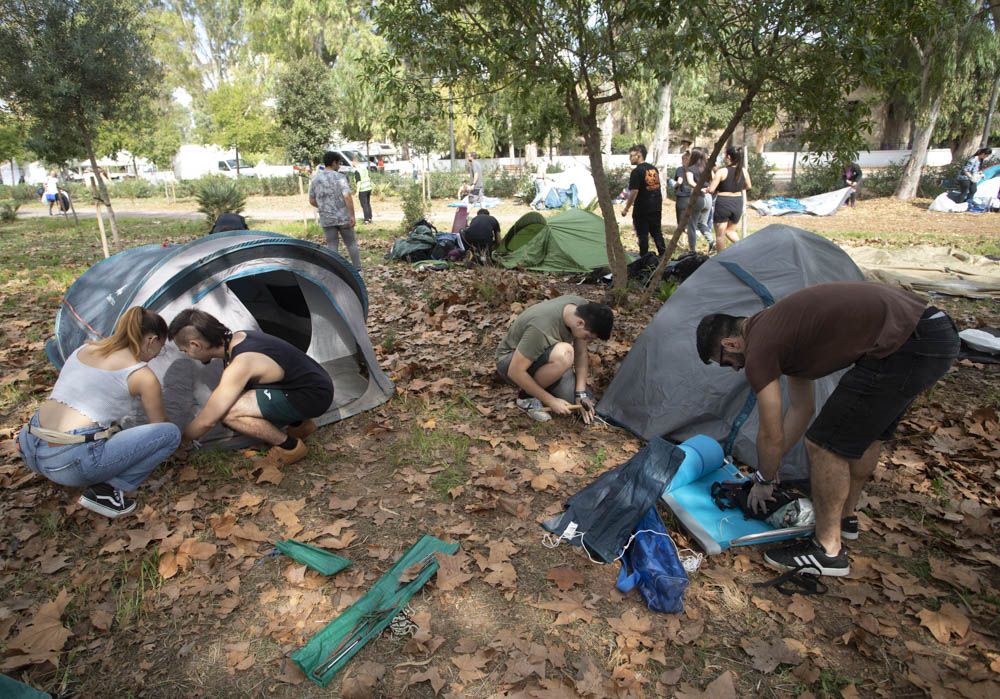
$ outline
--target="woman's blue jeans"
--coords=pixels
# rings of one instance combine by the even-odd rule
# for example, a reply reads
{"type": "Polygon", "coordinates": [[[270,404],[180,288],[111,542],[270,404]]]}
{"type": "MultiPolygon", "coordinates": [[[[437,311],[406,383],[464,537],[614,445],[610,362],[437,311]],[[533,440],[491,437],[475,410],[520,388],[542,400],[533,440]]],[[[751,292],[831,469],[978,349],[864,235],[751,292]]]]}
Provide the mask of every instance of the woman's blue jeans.
{"type": "MultiPolygon", "coordinates": [[[[127,492],[133,492],[145,481],[155,468],[172,454],[180,443],[181,433],[176,425],[168,422],[143,425],[121,431],[109,439],[80,444],[51,446],[44,440],[29,433],[27,427],[22,429],[18,438],[24,460],[29,469],[61,485],[80,488],[103,483],[127,492]]],[[[102,430],[97,426],[69,431],[74,434],[85,434],[102,430]]],[[[38,426],[38,414],[32,417],[30,424],[38,426]]]]}

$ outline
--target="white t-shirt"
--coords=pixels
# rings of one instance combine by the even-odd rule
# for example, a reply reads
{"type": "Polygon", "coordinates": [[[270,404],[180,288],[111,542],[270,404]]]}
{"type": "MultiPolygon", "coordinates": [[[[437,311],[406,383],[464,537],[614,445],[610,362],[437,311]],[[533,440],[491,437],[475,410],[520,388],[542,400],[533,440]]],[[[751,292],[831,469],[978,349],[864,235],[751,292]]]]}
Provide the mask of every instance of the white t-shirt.
{"type": "Polygon", "coordinates": [[[44,193],[54,195],[58,194],[58,178],[53,176],[48,176],[45,181],[45,186],[44,193]]]}

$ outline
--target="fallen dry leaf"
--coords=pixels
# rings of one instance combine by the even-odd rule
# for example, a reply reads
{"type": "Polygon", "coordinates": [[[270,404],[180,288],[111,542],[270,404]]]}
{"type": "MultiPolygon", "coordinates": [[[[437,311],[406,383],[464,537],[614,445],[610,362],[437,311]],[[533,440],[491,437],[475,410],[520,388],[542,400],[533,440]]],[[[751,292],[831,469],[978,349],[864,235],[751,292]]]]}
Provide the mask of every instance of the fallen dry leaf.
{"type": "Polygon", "coordinates": [[[928,609],[923,609],[917,615],[922,625],[928,628],[936,640],[943,644],[948,643],[953,635],[963,639],[969,630],[970,622],[967,616],[955,606],[949,603],[944,603],[938,612],[928,609]]]}
{"type": "Polygon", "coordinates": [[[58,668],[60,654],[68,638],[73,634],[61,624],[61,617],[71,597],[64,587],[52,601],[42,604],[27,625],[7,645],[7,653],[17,652],[4,659],[0,666],[0,670],[6,671],[33,664],[49,662],[58,668]]]}
{"type": "Polygon", "coordinates": [[[575,585],[582,585],[584,581],[583,573],[574,568],[566,566],[551,568],[547,573],[546,579],[553,581],[560,590],[565,591],[570,589],[575,585]]]}
{"type": "Polygon", "coordinates": [[[754,639],[744,638],[740,644],[744,651],[753,658],[753,665],[756,670],[765,673],[772,673],[780,664],[797,665],[803,660],[803,656],[799,648],[802,644],[789,644],[787,639],[777,639],[773,641],[768,641],[764,639],[754,639]]]}

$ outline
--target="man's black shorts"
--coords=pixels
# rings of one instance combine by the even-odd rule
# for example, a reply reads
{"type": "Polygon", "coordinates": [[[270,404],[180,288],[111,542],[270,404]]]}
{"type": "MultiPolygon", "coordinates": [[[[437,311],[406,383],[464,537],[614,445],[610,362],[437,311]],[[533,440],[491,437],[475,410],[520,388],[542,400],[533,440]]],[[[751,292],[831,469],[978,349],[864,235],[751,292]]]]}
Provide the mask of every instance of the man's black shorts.
{"type": "Polygon", "coordinates": [[[859,459],[873,442],[891,439],[902,416],[917,397],[937,382],[950,368],[957,357],[960,343],[955,325],[949,316],[933,307],[928,307],[912,335],[901,348],[891,355],[882,359],[861,359],[843,376],[807,432],[806,437],[815,444],[849,460],[859,459]]]}

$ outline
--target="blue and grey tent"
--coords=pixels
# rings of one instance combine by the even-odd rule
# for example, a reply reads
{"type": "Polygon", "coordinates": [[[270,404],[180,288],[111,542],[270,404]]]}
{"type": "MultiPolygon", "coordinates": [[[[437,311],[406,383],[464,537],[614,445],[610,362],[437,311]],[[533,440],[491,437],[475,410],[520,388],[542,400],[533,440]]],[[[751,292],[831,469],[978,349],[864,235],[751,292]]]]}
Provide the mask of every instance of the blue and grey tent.
{"type": "MultiPolygon", "coordinates": [[[[56,317],[54,337],[47,343],[46,354],[60,368],[72,352],[87,341],[108,335],[123,312],[138,304],[160,313],[168,323],[181,309],[196,307],[214,315],[233,330],[260,330],[285,339],[317,360],[333,378],[334,400],[329,410],[315,421],[325,425],[383,404],[391,395],[395,387],[379,367],[366,327],[368,300],[365,284],[349,262],[325,247],[279,234],[255,231],[236,231],[208,236],[183,245],[149,245],[122,252],[94,265],[68,289],[56,317]]],[[[169,342],[163,353],[149,364],[162,383],[168,419],[183,427],[205,403],[222,374],[220,361],[206,366],[187,358],[169,342]]],[[[238,445],[233,433],[219,425],[201,442],[238,445]]],[[[138,403],[133,420],[144,420],[138,403]]]]}
{"type": "MultiPolygon", "coordinates": [[[[771,224],[705,262],[670,296],[632,347],[598,405],[598,414],[644,439],[662,437],[676,444],[700,434],[716,439],[736,460],[755,467],[758,420],[745,374],[715,365],[705,365],[699,360],[695,339],[696,327],[704,315],[719,312],[748,317],[799,289],[826,282],[864,280],[863,274],[847,254],[831,241],[791,225],[771,224]]],[[[806,478],[809,460],[801,443],[787,455],[782,468],[783,479],[806,478]]],[[[816,408],[818,412],[839,381],[840,373],[816,380],[816,408]]]]}

